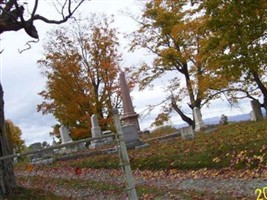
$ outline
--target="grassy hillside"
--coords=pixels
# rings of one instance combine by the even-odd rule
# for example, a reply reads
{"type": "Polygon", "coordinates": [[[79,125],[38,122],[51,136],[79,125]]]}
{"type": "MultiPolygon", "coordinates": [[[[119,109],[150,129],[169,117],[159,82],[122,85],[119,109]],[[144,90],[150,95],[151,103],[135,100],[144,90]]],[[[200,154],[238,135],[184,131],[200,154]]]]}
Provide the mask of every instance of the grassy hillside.
{"type": "MultiPolygon", "coordinates": [[[[221,174],[226,175],[239,175],[240,170],[244,176],[253,177],[257,174],[258,177],[262,177],[261,173],[262,169],[266,168],[267,154],[267,121],[249,122],[234,123],[218,127],[211,132],[202,132],[197,134],[194,140],[190,140],[184,141],[179,137],[165,141],[151,138],[163,136],[172,133],[176,130],[170,127],[160,128],[153,133],[144,137],[150,145],[149,147],[136,150],[129,150],[130,163],[133,169],[145,170],[140,176],[153,180],[153,178],[172,180],[176,177],[186,177],[190,178],[195,177],[216,177],[221,174]]],[[[85,189],[99,192],[110,196],[119,195],[124,193],[124,185],[118,182],[113,180],[112,184],[108,181],[112,176],[117,178],[119,171],[119,160],[117,154],[96,154],[88,157],[73,160],[59,161],[51,165],[40,165],[35,167],[24,163],[20,163],[15,167],[17,171],[26,172],[19,176],[18,175],[17,180],[20,186],[10,199],[63,199],[66,197],[58,197],[51,193],[58,190],[67,191],[74,191],[75,194],[82,193],[85,189]],[[79,173],[83,167],[83,174],[90,174],[93,178],[95,174],[99,178],[87,180],[79,179],[79,173]],[[102,168],[114,169],[116,170],[106,170],[102,168]],[[31,189],[22,188],[26,186],[31,189]]],[[[138,196],[142,199],[154,199],[154,197],[160,197],[157,199],[165,199],[166,195],[172,197],[181,197],[181,199],[234,199],[248,197],[244,194],[240,196],[233,193],[231,186],[229,191],[224,190],[217,192],[209,191],[209,192],[193,190],[178,190],[161,187],[160,191],[155,185],[142,185],[137,185],[137,190],[138,196]]],[[[137,174],[141,172],[142,171],[136,170],[137,174]]]]}
{"type": "MultiPolygon", "coordinates": [[[[151,169],[155,170],[162,169],[174,169],[185,170],[206,168],[211,169],[217,169],[229,167],[235,169],[259,169],[266,166],[267,154],[267,147],[266,143],[267,139],[267,121],[253,122],[247,122],[233,123],[228,125],[220,126],[215,130],[209,133],[201,132],[197,134],[195,139],[193,140],[184,141],[179,137],[167,142],[163,142],[158,140],[149,140],[147,143],[151,145],[145,149],[131,150],[129,152],[130,161],[133,169],[151,169]]],[[[64,165],[93,168],[118,168],[118,159],[117,155],[98,155],[94,156],[90,156],[89,158],[57,163],[56,165],[64,165]]],[[[164,132],[157,132],[157,135],[164,135],[164,132]]],[[[151,134],[151,137],[156,135],[151,134]]],[[[166,131],[166,129],[161,130],[166,131]]]]}

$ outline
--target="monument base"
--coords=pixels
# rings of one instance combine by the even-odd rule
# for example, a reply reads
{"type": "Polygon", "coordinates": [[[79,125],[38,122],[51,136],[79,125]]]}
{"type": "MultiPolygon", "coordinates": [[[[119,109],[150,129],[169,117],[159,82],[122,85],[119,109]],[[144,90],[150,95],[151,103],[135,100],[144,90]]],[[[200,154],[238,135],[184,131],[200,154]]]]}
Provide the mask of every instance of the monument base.
{"type": "Polygon", "coordinates": [[[99,140],[95,141],[93,141],[89,146],[90,149],[94,149],[98,147],[103,146],[104,142],[103,144],[103,141],[99,140]]]}

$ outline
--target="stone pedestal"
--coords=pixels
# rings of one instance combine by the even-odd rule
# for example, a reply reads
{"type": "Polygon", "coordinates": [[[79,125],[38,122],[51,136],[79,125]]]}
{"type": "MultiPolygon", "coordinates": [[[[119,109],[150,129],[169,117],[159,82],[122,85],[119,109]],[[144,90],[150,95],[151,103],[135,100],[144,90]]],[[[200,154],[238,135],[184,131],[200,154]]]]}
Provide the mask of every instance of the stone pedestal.
{"type": "Polygon", "coordinates": [[[206,126],[202,118],[201,113],[199,108],[195,107],[193,110],[193,112],[195,123],[195,131],[197,132],[201,130],[202,128],[206,128],[206,126]]]}
{"type": "Polygon", "coordinates": [[[122,127],[122,131],[124,136],[125,144],[126,142],[127,147],[132,147],[136,146],[140,144],[139,135],[138,137],[137,131],[135,125],[131,124],[129,125],[127,125],[122,127]]]}

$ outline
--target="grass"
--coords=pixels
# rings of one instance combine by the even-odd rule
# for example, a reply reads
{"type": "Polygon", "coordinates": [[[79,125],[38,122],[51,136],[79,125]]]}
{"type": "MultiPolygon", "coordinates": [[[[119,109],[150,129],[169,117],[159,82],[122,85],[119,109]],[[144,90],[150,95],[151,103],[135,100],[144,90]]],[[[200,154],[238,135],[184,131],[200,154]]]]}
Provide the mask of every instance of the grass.
{"type": "Polygon", "coordinates": [[[31,185],[40,186],[45,186],[49,181],[49,185],[56,186],[61,186],[65,188],[65,189],[80,190],[88,188],[98,191],[104,190],[105,191],[110,191],[122,193],[124,189],[124,183],[123,185],[111,184],[106,182],[90,180],[74,179],[62,178],[58,178],[31,176],[33,177],[19,177],[19,182],[23,183],[27,183],[28,181],[31,185]]]}
{"type": "Polygon", "coordinates": [[[45,191],[37,189],[30,189],[21,187],[17,187],[14,192],[8,199],[9,200],[64,200],[65,198],[57,196],[52,193],[45,191]]]}
{"type": "MultiPolygon", "coordinates": [[[[197,133],[195,139],[184,141],[179,137],[167,142],[163,142],[156,140],[149,140],[150,147],[142,149],[128,151],[128,152],[132,169],[139,169],[162,170],[166,169],[193,170],[204,168],[213,169],[219,169],[229,167],[236,169],[255,169],[266,165],[267,156],[266,152],[267,148],[266,142],[267,138],[267,120],[257,122],[242,122],[221,126],[211,133],[197,133]]],[[[110,169],[115,168],[117,169],[119,164],[117,155],[107,155],[103,154],[101,155],[91,156],[88,158],[79,159],[71,161],[55,163],[55,166],[68,166],[90,168],[106,168],[110,169]]],[[[164,135],[162,132],[157,135],[164,135]]]]}
{"type": "MultiPolygon", "coordinates": [[[[149,140],[150,147],[142,149],[128,151],[129,156],[132,169],[136,169],[163,170],[167,169],[190,170],[194,170],[206,168],[209,169],[218,169],[229,168],[234,170],[239,169],[260,169],[266,167],[267,153],[267,120],[257,122],[245,122],[233,123],[219,127],[211,133],[200,132],[196,134],[196,139],[184,141],[180,137],[163,142],[158,140],[149,140]]],[[[119,169],[119,160],[117,154],[99,154],[97,155],[91,155],[87,158],[82,158],[73,160],[61,161],[47,167],[51,168],[66,167],[93,168],[119,169]]],[[[228,195],[223,193],[219,194],[204,194],[200,192],[192,191],[166,191],[166,189],[159,190],[151,186],[137,186],[137,190],[138,196],[147,199],[153,199],[153,194],[158,197],[166,195],[172,195],[181,197],[181,199],[206,199],[229,199],[228,195]]],[[[95,189],[97,191],[111,191],[120,193],[125,189],[119,185],[95,181],[67,180],[55,179],[43,180],[36,178],[32,182],[37,181],[36,184],[42,181],[48,181],[54,185],[63,185],[67,188],[82,189],[88,187],[95,189]]],[[[61,200],[62,198],[40,190],[34,190],[22,188],[18,188],[15,193],[10,199],[19,199],[23,200],[34,199],[50,199],[61,200]]],[[[170,127],[158,129],[155,133],[145,135],[144,139],[148,139],[172,133],[171,131],[176,131],[170,127]]],[[[18,167],[23,167],[22,163],[18,167]]],[[[30,179],[30,176],[25,179],[30,179]]]]}
{"type": "MultiPolygon", "coordinates": [[[[111,194],[121,194],[125,192],[125,188],[124,185],[109,184],[104,182],[79,180],[58,179],[39,177],[24,177],[25,181],[29,182],[33,185],[42,185],[48,182],[52,185],[58,185],[62,186],[67,190],[79,191],[84,189],[89,188],[97,192],[103,191],[108,192],[111,194]]],[[[175,197],[177,200],[177,197],[187,200],[198,199],[219,199],[225,200],[233,200],[236,198],[229,197],[229,195],[222,193],[207,193],[199,192],[191,190],[180,190],[161,188],[161,189],[151,186],[146,186],[142,185],[136,187],[137,194],[140,199],[154,199],[155,196],[158,199],[164,199],[167,197],[175,197]]],[[[20,186],[15,192],[9,200],[62,200],[67,198],[61,197],[54,195],[52,193],[42,190],[21,188],[20,186]]]]}

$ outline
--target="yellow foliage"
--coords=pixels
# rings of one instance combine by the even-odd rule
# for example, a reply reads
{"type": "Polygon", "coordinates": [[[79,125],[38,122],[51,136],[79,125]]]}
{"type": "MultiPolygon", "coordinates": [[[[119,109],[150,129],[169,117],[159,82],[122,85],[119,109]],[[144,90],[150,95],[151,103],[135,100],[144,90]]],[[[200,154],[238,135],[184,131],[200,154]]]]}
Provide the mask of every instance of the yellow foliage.
{"type": "MultiPolygon", "coordinates": [[[[49,40],[44,44],[44,58],[39,61],[43,74],[47,80],[45,90],[39,93],[44,99],[44,102],[38,106],[38,111],[42,111],[45,114],[53,114],[58,121],[71,129],[74,128],[72,135],[74,139],[89,135],[89,131],[85,132],[91,128],[90,117],[93,114],[98,114],[100,121],[109,122],[109,113],[113,107],[117,107],[121,102],[121,95],[119,91],[118,77],[119,73],[119,63],[121,59],[121,55],[118,51],[118,41],[116,29],[111,27],[113,19],[106,16],[100,16],[92,15],[85,24],[78,24],[65,28],[60,28],[54,31],[50,32],[49,40]]],[[[102,126],[108,126],[104,122],[102,126]]]]}
{"type": "Polygon", "coordinates": [[[25,144],[24,140],[21,139],[21,133],[22,135],[21,129],[17,126],[10,120],[9,119],[5,121],[5,128],[6,134],[9,139],[11,143],[10,144],[12,149],[11,149],[13,152],[13,148],[14,148],[16,152],[20,152],[25,148],[25,144]]]}

